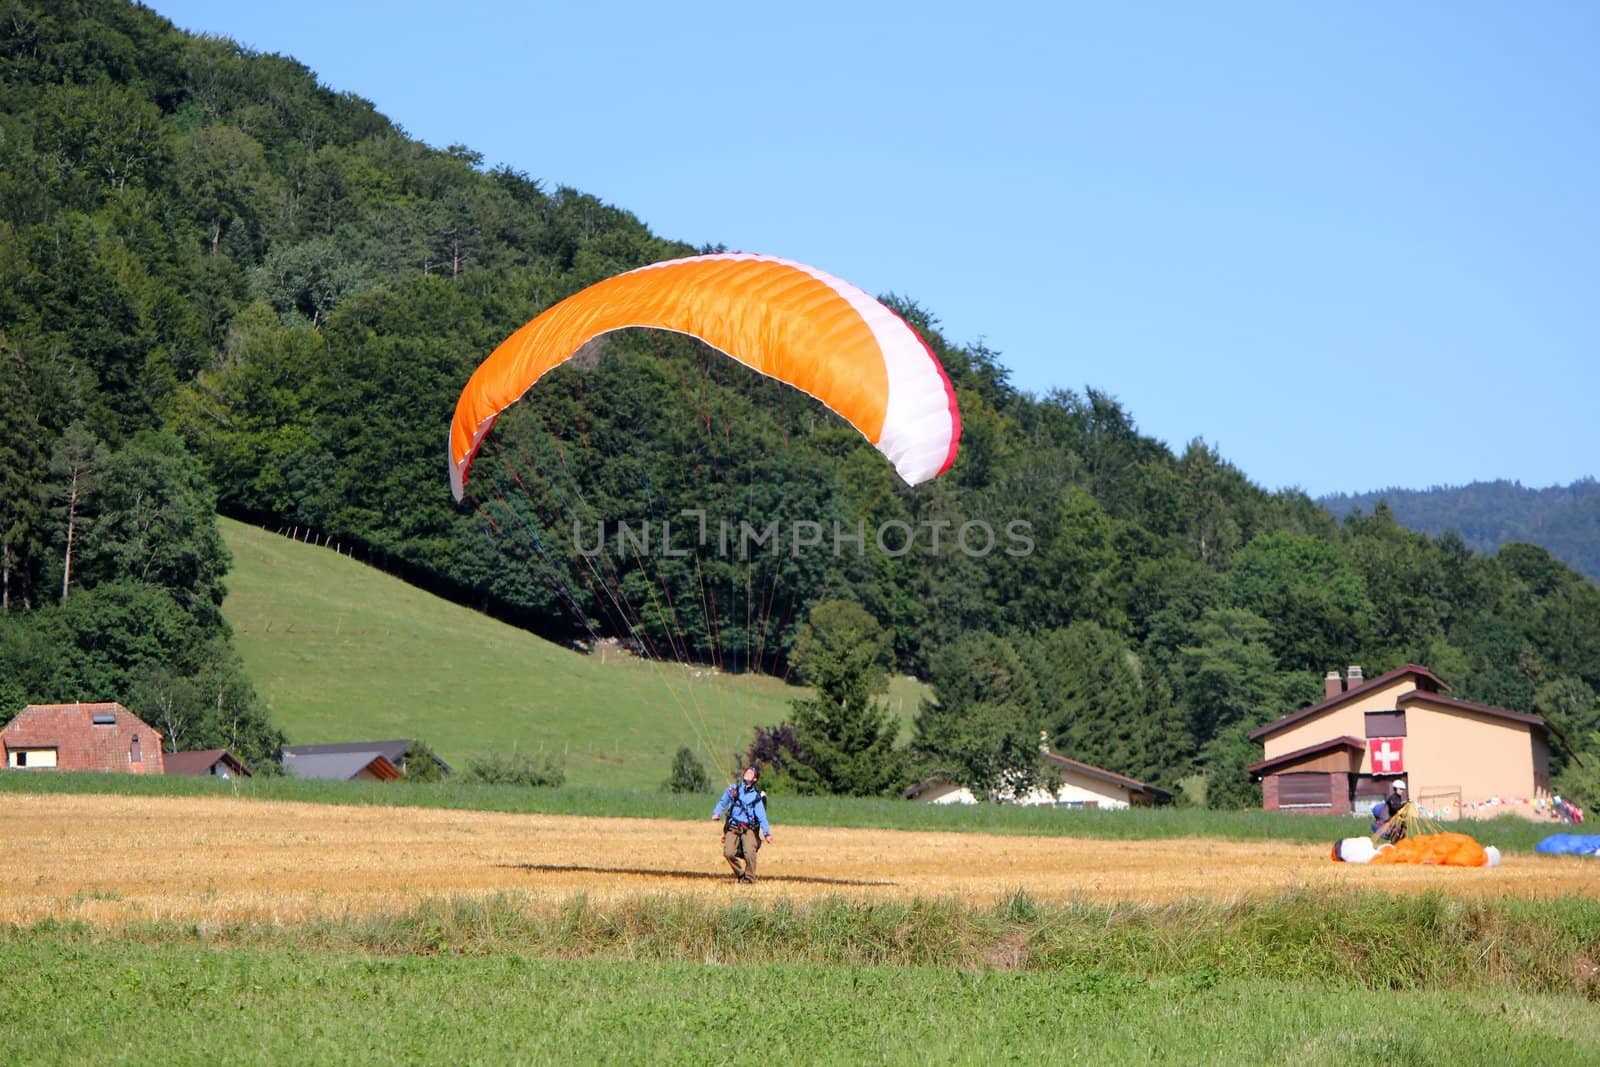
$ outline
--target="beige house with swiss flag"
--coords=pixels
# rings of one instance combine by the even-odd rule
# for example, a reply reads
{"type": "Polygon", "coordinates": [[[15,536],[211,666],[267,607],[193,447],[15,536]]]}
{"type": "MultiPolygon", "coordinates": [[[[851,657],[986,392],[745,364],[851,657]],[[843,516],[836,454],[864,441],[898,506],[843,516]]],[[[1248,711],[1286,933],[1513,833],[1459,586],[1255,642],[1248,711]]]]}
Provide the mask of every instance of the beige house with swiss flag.
{"type": "Polygon", "coordinates": [[[1409,664],[1371,679],[1364,678],[1360,667],[1352,665],[1346,678],[1331,670],[1326,677],[1324,699],[1254,731],[1248,736],[1263,745],[1263,759],[1248,769],[1253,779],[1261,782],[1265,809],[1340,814],[1365,811],[1389,792],[1395,782],[1405,782],[1409,797],[1436,818],[1483,817],[1507,813],[1538,814],[1550,805],[1548,724],[1539,716],[1460,700],[1447,695],[1451,687],[1426,667],[1409,664]]]}

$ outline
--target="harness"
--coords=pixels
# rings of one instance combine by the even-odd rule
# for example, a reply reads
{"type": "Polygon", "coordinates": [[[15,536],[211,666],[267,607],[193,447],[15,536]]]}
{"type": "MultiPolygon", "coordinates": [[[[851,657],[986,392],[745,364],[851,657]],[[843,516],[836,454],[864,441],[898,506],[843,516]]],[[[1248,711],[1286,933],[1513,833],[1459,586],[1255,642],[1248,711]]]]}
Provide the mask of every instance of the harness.
{"type": "MultiPolygon", "coordinates": [[[[759,821],[756,817],[753,805],[745,800],[739,784],[730,787],[730,804],[728,813],[724,823],[724,832],[732,831],[741,834],[747,830],[759,830],[759,821]]],[[[764,803],[766,797],[765,793],[758,792],[757,800],[764,803]]]]}

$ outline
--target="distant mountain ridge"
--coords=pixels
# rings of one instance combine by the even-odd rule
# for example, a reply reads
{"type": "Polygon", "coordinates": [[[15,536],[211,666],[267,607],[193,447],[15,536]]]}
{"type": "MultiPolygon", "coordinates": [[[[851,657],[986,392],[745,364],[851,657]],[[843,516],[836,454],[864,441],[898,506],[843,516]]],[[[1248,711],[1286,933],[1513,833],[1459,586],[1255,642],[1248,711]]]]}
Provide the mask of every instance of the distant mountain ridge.
{"type": "Polygon", "coordinates": [[[1331,494],[1317,501],[1340,519],[1352,511],[1371,512],[1379,501],[1385,501],[1400,524],[1434,536],[1454,528],[1475,551],[1493,552],[1505,543],[1517,541],[1540,545],[1576,570],[1600,582],[1600,483],[1590,476],[1567,485],[1533,489],[1512,481],[1475,482],[1461,487],[1438,486],[1423,490],[1391,488],[1360,494],[1331,494]]]}

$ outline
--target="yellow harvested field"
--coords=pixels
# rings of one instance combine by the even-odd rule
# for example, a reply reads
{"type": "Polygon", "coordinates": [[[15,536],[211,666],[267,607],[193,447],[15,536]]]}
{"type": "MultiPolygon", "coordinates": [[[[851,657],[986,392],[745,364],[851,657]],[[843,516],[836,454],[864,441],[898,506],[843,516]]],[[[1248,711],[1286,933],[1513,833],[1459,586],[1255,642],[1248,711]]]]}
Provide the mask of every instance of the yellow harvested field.
{"type": "Polygon", "coordinates": [[[776,843],[761,852],[761,886],[739,888],[726,876],[715,823],[503,814],[484,812],[261,802],[256,800],[50,795],[0,796],[0,922],[31,923],[48,917],[107,925],[163,918],[203,923],[261,920],[278,922],[401,911],[429,897],[524,892],[535,902],[554,902],[583,891],[596,901],[670,891],[727,900],[735,895],[802,898],[826,894],[866,898],[955,897],[982,904],[1019,889],[1041,900],[1161,902],[1192,895],[1231,899],[1308,887],[1333,892],[1357,888],[1502,897],[1600,896],[1600,862],[1570,857],[1510,856],[1498,870],[1366,866],[1333,863],[1325,846],[1195,840],[1145,842],[779,826],[776,843]]]}

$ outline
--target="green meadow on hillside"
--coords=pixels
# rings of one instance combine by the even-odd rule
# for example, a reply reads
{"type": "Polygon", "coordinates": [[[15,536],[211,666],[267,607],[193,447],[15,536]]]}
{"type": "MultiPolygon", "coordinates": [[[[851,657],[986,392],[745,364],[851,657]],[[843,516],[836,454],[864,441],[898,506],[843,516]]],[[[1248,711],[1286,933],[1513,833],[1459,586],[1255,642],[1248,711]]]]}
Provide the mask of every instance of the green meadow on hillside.
{"type": "MultiPolygon", "coordinates": [[[[234,559],[224,611],[255,687],[270,706],[273,718],[295,744],[417,736],[459,769],[473,753],[512,750],[550,753],[565,764],[569,784],[651,790],[667,777],[673,752],[682,745],[693,747],[713,777],[748,743],[753,726],[788,719],[790,702],[808,691],[764,676],[728,676],[614,654],[606,658],[582,654],[426,593],[353,559],[224,518],[220,524],[234,559]]],[[[904,721],[914,714],[923,687],[901,678],[889,698],[904,721]]]]}

